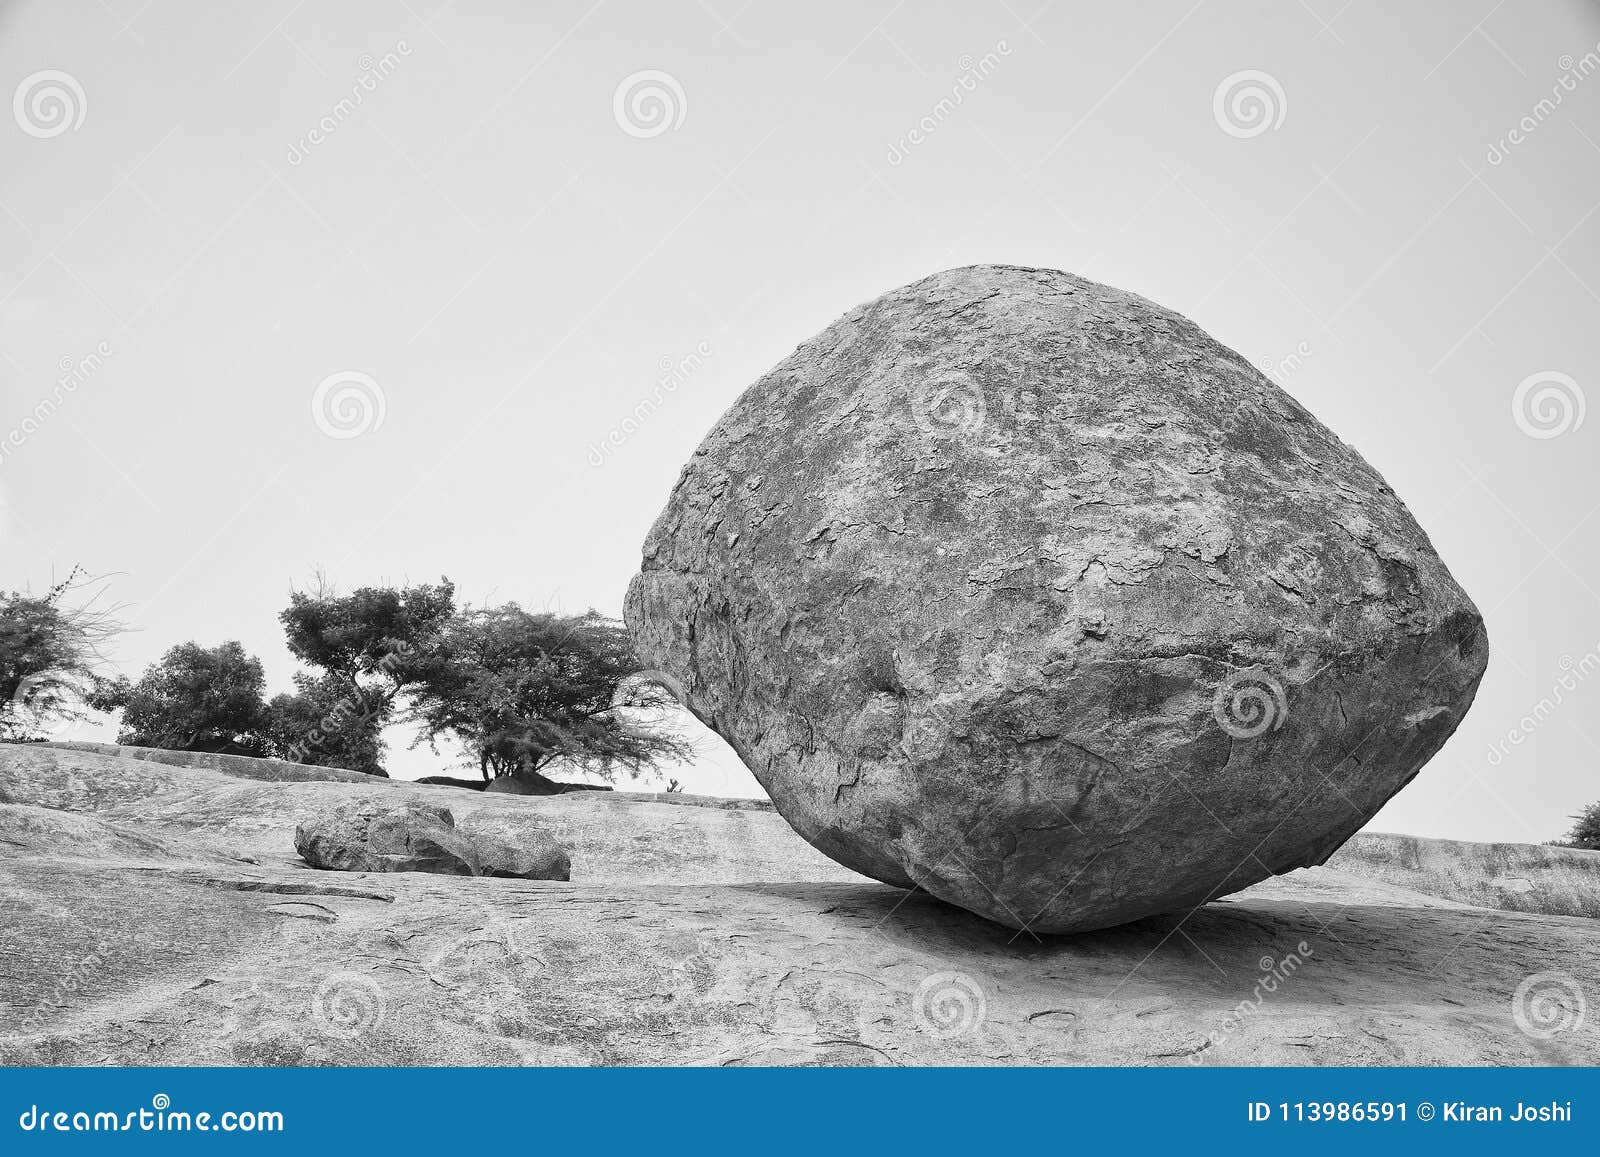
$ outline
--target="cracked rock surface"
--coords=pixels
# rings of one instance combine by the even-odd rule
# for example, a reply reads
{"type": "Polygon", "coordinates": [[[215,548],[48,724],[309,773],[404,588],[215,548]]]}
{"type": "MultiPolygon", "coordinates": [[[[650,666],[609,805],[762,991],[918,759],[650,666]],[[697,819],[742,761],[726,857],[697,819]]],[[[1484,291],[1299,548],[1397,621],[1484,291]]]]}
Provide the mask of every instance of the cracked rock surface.
{"type": "Polygon", "coordinates": [[[695,452],[647,540],[625,611],[645,663],[679,681],[688,708],[732,745],[801,836],[843,865],[892,885],[913,886],[1012,928],[1054,933],[1101,928],[1194,905],[1296,867],[1320,864],[1420,770],[1460,723],[1488,662],[1482,620],[1399,498],[1353,449],[1243,359],[1184,318],[1139,297],[1058,271],[984,265],[939,273],[854,309],[749,387],[695,452]]]}

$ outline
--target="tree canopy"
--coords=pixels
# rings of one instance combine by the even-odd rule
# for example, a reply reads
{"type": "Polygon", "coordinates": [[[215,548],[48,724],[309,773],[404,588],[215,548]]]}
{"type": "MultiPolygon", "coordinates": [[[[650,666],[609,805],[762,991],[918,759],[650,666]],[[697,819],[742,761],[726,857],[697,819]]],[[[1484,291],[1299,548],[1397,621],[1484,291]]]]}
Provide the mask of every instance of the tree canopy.
{"type": "Polygon", "coordinates": [[[573,616],[529,612],[510,602],[502,606],[465,611],[453,616],[427,661],[415,668],[413,715],[429,745],[446,736],[458,742],[475,759],[485,780],[505,774],[549,787],[543,771],[560,758],[609,780],[622,773],[638,775],[666,759],[686,758],[691,748],[673,735],[647,725],[628,709],[660,704],[661,688],[638,681],[639,664],[624,626],[595,613],[573,616]]]}
{"type": "Polygon", "coordinates": [[[294,676],[295,693],[276,695],[266,707],[266,745],[272,754],[292,762],[347,768],[368,774],[387,775],[383,767],[384,746],[381,736],[384,713],[365,710],[362,703],[350,694],[346,681],[332,675],[313,676],[301,672],[294,676]]]}
{"type": "Polygon", "coordinates": [[[403,693],[415,680],[418,666],[428,661],[455,612],[453,584],[445,577],[437,584],[361,587],[347,594],[338,594],[320,578],[311,592],[292,592],[289,606],[280,615],[288,648],[299,659],[322,672],[318,678],[296,676],[296,693],[274,698],[271,712],[274,747],[296,761],[348,767],[374,774],[383,774],[383,728],[396,719],[403,693]]]}
{"type": "Polygon", "coordinates": [[[342,596],[320,582],[314,592],[292,592],[290,605],[279,615],[290,651],[302,661],[344,682],[348,689],[375,704],[391,702],[410,680],[412,665],[430,649],[455,612],[453,584],[446,578],[436,585],[423,584],[403,587],[363,587],[342,596]]]}
{"type": "Polygon", "coordinates": [[[172,648],[133,685],[123,681],[97,696],[96,705],[102,709],[123,708],[120,743],[161,748],[253,755],[266,754],[262,736],[267,722],[264,701],[265,676],[262,664],[236,641],[227,641],[211,649],[190,641],[172,648]]]}

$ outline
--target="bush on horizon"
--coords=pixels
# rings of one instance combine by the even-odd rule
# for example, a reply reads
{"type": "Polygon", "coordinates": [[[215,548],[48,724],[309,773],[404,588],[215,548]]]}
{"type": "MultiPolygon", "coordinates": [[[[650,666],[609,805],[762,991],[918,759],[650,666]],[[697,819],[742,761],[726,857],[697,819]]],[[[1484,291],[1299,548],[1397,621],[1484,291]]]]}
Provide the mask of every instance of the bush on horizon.
{"type": "Polygon", "coordinates": [[[1600,851],[1600,801],[1589,805],[1573,817],[1574,825],[1564,841],[1560,841],[1561,845],[1579,849],[1600,851]]]}
{"type": "Polygon", "coordinates": [[[560,760],[611,782],[623,774],[635,778],[692,752],[690,744],[652,725],[647,711],[675,702],[660,685],[639,678],[640,666],[624,626],[593,611],[571,616],[525,611],[514,603],[457,611],[451,581],[398,588],[376,585],[340,595],[319,578],[313,591],[293,593],[280,617],[290,652],[317,672],[294,675],[295,690],[266,700],[263,664],[234,640],[209,648],[191,641],[172,648],[134,684],[123,678],[98,688],[90,703],[101,711],[123,710],[120,744],[264,756],[385,776],[382,731],[392,721],[418,724],[416,744],[455,740],[486,781],[502,775],[549,787],[545,771],[560,760]]]}

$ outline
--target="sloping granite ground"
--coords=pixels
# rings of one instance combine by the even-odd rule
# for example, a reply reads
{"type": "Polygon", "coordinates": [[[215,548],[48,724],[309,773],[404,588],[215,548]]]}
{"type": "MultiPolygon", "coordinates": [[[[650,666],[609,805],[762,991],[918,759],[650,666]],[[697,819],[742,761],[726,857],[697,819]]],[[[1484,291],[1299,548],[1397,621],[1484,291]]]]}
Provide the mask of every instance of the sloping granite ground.
{"type": "Polygon", "coordinates": [[[1293,872],[1199,909],[1073,938],[1019,935],[936,901],[860,878],[813,851],[773,812],[746,802],[619,792],[536,798],[493,795],[246,761],[223,769],[173,766],[127,753],[0,744],[0,1061],[15,1064],[1559,1064],[1600,1060],[1600,921],[1570,913],[1595,910],[1600,853],[1360,835],[1325,868],[1293,872]],[[313,871],[294,857],[292,831],[300,818],[369,793],[426,798],[515,832],[543,826],[572,849],[571,883],[313,871]],[[1574,992],[1594,1006],[1578,1024],[1574,992]]]}

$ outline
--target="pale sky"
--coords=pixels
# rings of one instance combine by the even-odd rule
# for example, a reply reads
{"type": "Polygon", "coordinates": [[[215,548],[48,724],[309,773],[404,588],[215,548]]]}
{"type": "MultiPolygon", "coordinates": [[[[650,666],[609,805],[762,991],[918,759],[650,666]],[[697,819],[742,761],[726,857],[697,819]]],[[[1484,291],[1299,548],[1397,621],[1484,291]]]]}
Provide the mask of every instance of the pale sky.
{"type": "MultiPolygon", "coordinates": [[[[989,261],[1062,268],[1139,293],[1187,315],[1260,365],[1387,476],[1488,619],[1493,658],[1476,705],[1453,741],[1372,826],[1427,835],[1530,841],[1560,836],[1576,808],[1600,797],[1600,677],[1562,676],[1600,661],[1599,416],[1578,420],[1600,381],[1600,9],[1579,0],[1146,4],[638,3],[377,3],[25,0],[0,7],[0,221],[0,586],[40,588],[75,563],[109,573],[135,627],[116,655],[132,676],[176,642],[238,639],[264,660],[275,691],[295,672],[274,616],[318,565],[339,585],[452,577],[465,597],[617,614],[643,538],[686,458],[739,391],[852,305],[942,268],[989,261]],[[691,366],[661,390],[662,366],[691,366]]],[[[690,791],[754,795],[755,780],[716,743],[681,779],[690,791]]],[[[392,771],[416,777],[445,767],[393,735],[392,771]]]]}

